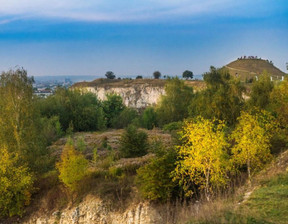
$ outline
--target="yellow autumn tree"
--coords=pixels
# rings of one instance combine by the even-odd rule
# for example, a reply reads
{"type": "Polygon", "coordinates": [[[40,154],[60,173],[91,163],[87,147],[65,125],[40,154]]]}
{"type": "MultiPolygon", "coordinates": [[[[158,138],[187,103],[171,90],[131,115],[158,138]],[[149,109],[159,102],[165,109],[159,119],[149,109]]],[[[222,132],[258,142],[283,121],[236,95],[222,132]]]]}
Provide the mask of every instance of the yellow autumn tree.
{"type": "Polygon", "coordinates": [[[5,216],[22,215],[24,206],[29,204],[31,196],[31,192],[33,188],[33,176],[29,173],[28,169],[25,165],[21,165],[19,159],[18,154],[8,152],[7,147],[1,147],[0,150],[0,217],[5,216]]]}
{"type": "Polygon", "coordinates": [[[286,81],[282,81],[280,84],[275,86],[271,94],[271,106],[273,111],[276,112],[277,116],[277,120],[281,123],[281,126],[286,127],[288,127],[288,84],[288,80],[284,80],[286,81]]]}
{"type": "Polygon", "coordinates": [[[80,152],[76,151],[73,145],[69,143],[67,143],[64,148],[61,155],[61,161],[56,164],[56,166],[59,172],[59,178],[70,190],[75,191],[77,188],[79,181],[87,174],[88,162],[80,152]]]}
{"type": "Polygon", "coordinates": [[[250,114],[247,112],[242,112],[240,117],[238,119],[238,123],[235,129],[232,133],[230,137],[231,141],[235,142],[235,143],[231,150],[233,155],[232,158],[233,163],[237,165],[246,165],[248,174],[249,184],[251,181],[251,177],[254,172],[258,171],[263,168],[264,164],[270,161],[272,157],[270,150],[270,141],[272,136],[276,129],[277,125],[274,118],[267,112],[263,110],[259,112],[254,114],[250,114]]]}
{"type": "Polygon", "coordinates": [[[228,179],[227,175],[228,167],[228,155],[226,151],[228,144],[226,141],[224,131],[224,123],[220,121],[212,121],[199,117],[191,122],[185,122],[184,129],[181,135],[181,140],[183,144],[177,147],[179,160],[176,164],[176,168],[172,173],[174,181],[178,181],[180,186],[182,186],[186,196],[192,196],[194,192],[192,186],[197,186],[204,191],[208,201],[214,189],[215,189],[226,184],[228,179]]]}

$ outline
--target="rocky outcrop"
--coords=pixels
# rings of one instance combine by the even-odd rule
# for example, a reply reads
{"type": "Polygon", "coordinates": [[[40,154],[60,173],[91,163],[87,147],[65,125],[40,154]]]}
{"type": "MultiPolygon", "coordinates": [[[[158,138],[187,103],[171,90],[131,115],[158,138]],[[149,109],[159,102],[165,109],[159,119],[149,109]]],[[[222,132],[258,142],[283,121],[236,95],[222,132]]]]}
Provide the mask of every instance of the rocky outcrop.
{"type": "Polygon", "coordinates": [[[126,106],[138,109],[145,108],[148,106],[155,105],[159,100],[161,96],[165,94],[165,92],[164,87],[160,86],[152,86],[148,84],[138,84],[140,85],[117,87],[105,87],[101,86],[89,87],[81,87],[82,91],[90,92],[96,94],[100,100],[105,100],[107,94],[116,94],[122,97],[123,101],[123,102],[126,106]]]}
{"type": "Polygon", "coordinates": [[[123,224],[160,224],[164,223],[163,219],[157,209],[153,207],[150,203],[144,202],[132,205],[123,212],[117,212],[110,210],[108,205],[106,204],[100,199],[94,196],[88,196],[76,207],[64,209],[63,211],[55,211],[50,214],[34,214],[26,221],[22,223],[27,224],[53,224],[57,223],[62,224],[123,224]]]}
{"type": "MultiPolygon", "coordinates": [[[[91,82],[83,82],[75,83],[72,87],[72,89],[77,89],[84,92],[90,92],[96,94],[101,101],[106,99],[107,94],[116,94],[122,97],[123,101],[126,106],[138,109],[146,108],[148,106],[152,106],[158,103],[161,97],[161,96],[165,94],[165,85],[168,80],[158,79],[142,79],[126,80],[97,79],[91,82]]],[[[194,91],[200,91],[206,88],[204,81],[186,80],[185,83],[187,86],[192,87],[194,91]]]]}

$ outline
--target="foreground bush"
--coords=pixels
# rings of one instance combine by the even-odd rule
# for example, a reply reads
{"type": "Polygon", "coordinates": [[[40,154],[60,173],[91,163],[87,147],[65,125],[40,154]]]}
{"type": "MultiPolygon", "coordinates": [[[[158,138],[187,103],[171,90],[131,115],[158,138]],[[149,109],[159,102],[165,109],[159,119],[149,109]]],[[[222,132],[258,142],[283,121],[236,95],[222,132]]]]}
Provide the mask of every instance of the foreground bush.
{"type": "Polygon", "coordinates": [[[165,201],[172,197],[175,190],[177,184],[173,182],[171,177],[171,173],[175,168],[175,162],[177,156],[175,150],[171,149],[164,153],[164,155],[160,155],[153,159],[146,165],[138,169],[137,172],[136,182],[138,186],[140,192],[143,197],[152,200],[156,200],[165,201]]]}
{"type": "Polygon", "coordinates": [[[67,143],[69,144],[66,144],[61,155],[61,160],[60,162],[56,164],[56,166],[60,174],[59,173],[59,178],[70,190],[75,191],[77,188],[79,181],[84,178],[87,173],[88,163],[88,162],[80,152],[76,151],[72,144],[67,143]]]}
{"type": "Polygon", "coordinates": [[[153,128],[158,126],[157,117],[157,115],[153,107],[147,107],[144,111],[141,117],[140,122],[142,127],[147,129],[149,130],[153,129],[153,128]]]}
{"type": "Polygon", "coordinates": [[[147,153],[148,145],[148,137],[146,133],[142,131],[136,130],[138,129],[134,126],[130,125],[125,130],[125,131],[121,137],[120,142],[120,151],[123,157],[136,157],[145,155],[147,153]]]}
{"type": "Polygon", "coordinates": [[[2,148],[0,151],[0,216],[4,216],[23,215],[23,209],[24,205],[28,205],[30,201],[31,194],[33,182],[32,175],[28,171],[27,167],[23,165],[19,165],[19,159],[18,154],[13,154],[8,152],[7,148],[2,148]]]}

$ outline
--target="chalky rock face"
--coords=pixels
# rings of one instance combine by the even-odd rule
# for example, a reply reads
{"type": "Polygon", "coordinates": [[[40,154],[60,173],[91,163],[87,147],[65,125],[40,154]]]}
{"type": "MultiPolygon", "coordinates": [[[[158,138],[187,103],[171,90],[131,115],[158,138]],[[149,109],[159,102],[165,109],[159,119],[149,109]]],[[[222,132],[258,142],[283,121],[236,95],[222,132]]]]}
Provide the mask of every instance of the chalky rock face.
{"type": "Polygon", "coordinates": [[[149,106],[156,105],[162,95],[166,94],[165,93],[164,87],[150,86],[152,85],[146,84],[140,84],[142,85],[138,85],[126,87],[91,87],[83,87],[82,90],[85,91],[93,93],[102,101],[106,99],[106,95],[109,94],[115,94],[121,96],[123,100],[123,103],[128,107],[139,109],[145,108],[149,106]]]}
{"type": "Polygon", "coordinates": [[[92,196],[87,196],[83,202],[76,207],[65,209],[61,211],[56,211],[51,214],[32,215],[28,221],[24,222],[24,224],[53,224],[57,223],[62,224],[123,224],[164,224],[164,222],[158,211],[152,206],[147,202],[132,205],[123,212],[122,213],[109,210],[109,206],[105,204],[102,200],[96,197],[92,196]]]}

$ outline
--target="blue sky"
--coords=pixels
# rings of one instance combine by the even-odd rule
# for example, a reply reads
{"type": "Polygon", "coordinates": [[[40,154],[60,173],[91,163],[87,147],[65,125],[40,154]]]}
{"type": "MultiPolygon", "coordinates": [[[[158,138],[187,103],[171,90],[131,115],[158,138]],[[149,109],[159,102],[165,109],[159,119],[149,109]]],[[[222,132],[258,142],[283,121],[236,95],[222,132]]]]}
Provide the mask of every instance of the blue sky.
{"type": "Polygon", "coordinates": [[[288,60],[288,0],[244,0],[240,1],[232,0],[123,0],[84,0],[0,0],[0,71],[4,71],[17,66],[25,67],[30,75],[38,76],[49,75],[87,75],[104,76],[105,72],[109,70],[122,77],[136,75],[151,76],[154,70],[158,70],[164,75],[181,75],[184,70],[188,69],[197,74],[201,74],[209,69],[210,65],[218,67],[222,66],[242,55],[256,55],[273,61],[276,66],[285,71],[285,64],[288,60]]]}

